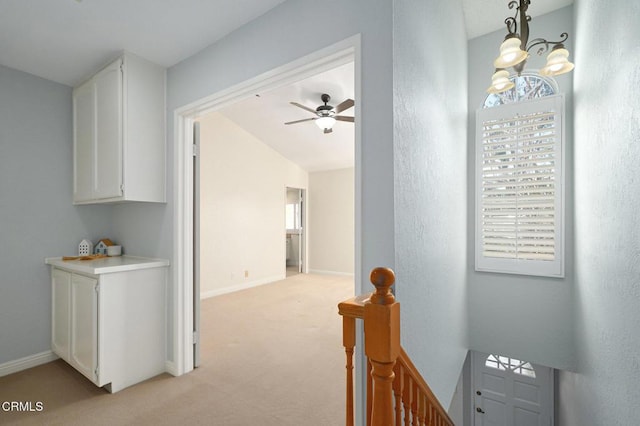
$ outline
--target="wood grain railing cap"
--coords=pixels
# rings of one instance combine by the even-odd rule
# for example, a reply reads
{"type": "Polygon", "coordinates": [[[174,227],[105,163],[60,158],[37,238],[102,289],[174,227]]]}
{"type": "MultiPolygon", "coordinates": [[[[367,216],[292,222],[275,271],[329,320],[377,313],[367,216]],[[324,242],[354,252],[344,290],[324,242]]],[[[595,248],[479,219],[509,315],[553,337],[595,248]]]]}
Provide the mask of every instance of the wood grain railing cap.
{"type": "Polygon", "coordinates": [[[371,293],[357,296],[344,301],[338,304],[339,314],[343,316],[351,317],[356,318],[363,318],[364,312],[364,304],[368,302],[371,296],[371,293]]]}
{"type": "Polygon", "coordinates": [[[379,267],[372,270],[370,274],[370,282],[376,287],[376,291],[371,295],[370,302],[374,304],[387,305],[392,304],[396,301],[391,291],[391,287],[395,282],[395,275],[392,269],[383,267],[379,267]]]}

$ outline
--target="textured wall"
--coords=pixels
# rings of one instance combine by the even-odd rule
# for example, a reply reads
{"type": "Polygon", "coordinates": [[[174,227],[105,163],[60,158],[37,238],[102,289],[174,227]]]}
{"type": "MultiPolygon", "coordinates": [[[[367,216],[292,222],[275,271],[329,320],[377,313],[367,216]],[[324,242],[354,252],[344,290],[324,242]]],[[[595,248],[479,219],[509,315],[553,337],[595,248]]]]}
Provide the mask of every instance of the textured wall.
{"type": "Polygon", "coordinates": [[[321,2],[303,0],[285,2],[259,18],[237,30],[218,42],[170,69],[168,73],[169,143],[168,163],[173,163],[173,109],[237,84],[312,53],[357,34],[361,34],[362,48],[360,61],[362,69],[360,82],[363,95],[359,111],[362,146],[356,147],[356,156],[363,162],[356,178],[362,181],[361,207],[362,249],[362,271],[365,276],[371,268],[381,265],[394,266],[393,232],[392,61],[391,45],[392,35],[391,1],[386,0],[362,0],[321,2]]]}
{"type": "Polygon", "coordinates": [[[636,425],[640,416],[640,215],[640,99],[637,82],[640,78],[640,3],[630,1],[615,8],[609,0],[576,1],[575,139],[576,279],[576,308],[578,372],[560,374],[560,425],[636,425]]]}
{"type": "Polygon", "coordinates": [[[109,235],[111,207],[101,206],[72,206],[72,107],[71,88],[4,67],[0,66],[0,269],[2,276],[0,283],[0,364],[50,350],[51,310],[51,291],[49,270],[44,263],[45,257],[77,254],[77,244],[84,238],[96,239],[109,235]]]}
{"type": "Polygon", "coordinates": [[[394,136],[396,267],[396,291],[402,307],[402,344],[439,399],[447,406],[453,395],[466,354],[466,264],[467,166],[466,162],[467,76],[467,45],[460,1],[426,1],[394,1],[394,136]]]}
{"type": "MultiPolygon", "coordinates": [[[[361,35],[362,47],[360,61],[362,68],[361,84],[363,96],[359,113],[361,119],[360,130],[364,143],[356,148],[356,157],[363,163],[355,179],[362,181],[362,193],[356,207],[356,214],[360,214],[362,260],[361,269],[365,272],[378,265],[394,266],[393,215],[392,77],[392,6],[388,0],[356,0],[324,2],[303,0],[286,2],[228,35],[223,39],[168,70],[167,79],[167,205],[128,205],[116,206],[114,214],[114,228],[118,230],[117,236],[128,249],[175,260],[173,249],[174,167],[175,158],[174,113],[175,109],[243,82],[357,34],[361,35]]],[[[173,336],[169,335],[169,344],[173,343],[173,336]]],[[[168,320],[173,321],[171,311],[168,320]]]]}
{"type": "MultiPolygon", "coordinates": [[[[469,40],[469,147],[468,151],[469,177],[468,219],[469,293],[469,348],[483,352],[496,352],[544,365],[566,369],[575,369],[573,337],[573,291],[574,285],[573,254],[572,117],[573,104],[572,89],[573,72],[556,77],[560,92],[565,95],[565,152],[566,156],[565,249],[565,278],[561,279],[519,275],[476,272],[474,264],[475,224],[475,112],[484,102],[494,69],[492,65],[507,29],[469,40]]],[[[571,54],[570,59],[575,59],[574,45],[576,37],[573,27],[573,7],[568,7],[532,19],[530,39],[541,37],[552,39],[565,31],[571,36],[566,44],[571,54]]],[[[526,69],[538,69],[544,65],[547,56],[534,55],[528,60],[526,69]]]]}

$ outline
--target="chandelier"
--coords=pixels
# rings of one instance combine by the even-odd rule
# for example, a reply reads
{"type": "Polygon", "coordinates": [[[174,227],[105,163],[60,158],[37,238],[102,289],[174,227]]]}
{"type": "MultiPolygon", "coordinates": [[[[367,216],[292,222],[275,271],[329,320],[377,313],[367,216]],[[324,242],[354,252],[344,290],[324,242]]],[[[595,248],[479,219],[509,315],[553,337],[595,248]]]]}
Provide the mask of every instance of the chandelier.
{"type": "Polygon", "coordinates": [[[499,93],[511,89],[515,85],[509,78],[508,68],[512,68],[520,76],[529,57],[529,51],[538,46],[536,53],[540,55],[551,50],[547,57],[546,65],[538,72],[544,76],[553,76],[566,73],[574,69],[574,64],[568,61],[569,52],[565,48],[563,43],[568,39],[568,34],[565,32],[560,35],[560,41],[551,41],[541,38],[537,38],[529,41],[529,22],[531,18],[527,13],[531,0],[513,0],[508,3],[509,9],[517,8],[514,17],[507,17],[504,21],[507,27],[508,33],[500,47],[500,55],[494,60],[495,72],[492,77],[492,83],[486,92],[493,93],[499,93]]]}

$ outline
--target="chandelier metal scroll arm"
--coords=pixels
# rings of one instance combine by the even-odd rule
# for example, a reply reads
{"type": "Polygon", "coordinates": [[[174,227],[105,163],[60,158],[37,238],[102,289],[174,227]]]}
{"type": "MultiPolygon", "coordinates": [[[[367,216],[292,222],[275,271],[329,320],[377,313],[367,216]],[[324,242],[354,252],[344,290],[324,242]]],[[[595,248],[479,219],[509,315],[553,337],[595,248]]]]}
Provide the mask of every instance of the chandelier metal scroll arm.
{"type": "Polygon", "coordinates": [[[527,13],[528,7],[530,3],[530,0],[520,0],[520,5],[518,8],[520,15],[520,23],[521,31],[520,29],[521,49],[526,51],[525,46],[527,45],[529,37],[529,22],[531,21],[531,17],[527,13]]]}
{"type": "Polygon", "coordinates": [[[563,44],[568,38],[568,33],[564,32],[560,35],[560,40],[556,41],[549,41],[542,38],[538,38],[531,40],[526,49],[528,53],[532,48],[536,46],[540,46],[536,52],[539,56],[550,50],[550,47],[555,47],[559,45],[563,45],[563,44]]]}
{"type": "Polygon", "coordinates": [[[513,17],[509,17],[504,20],[507,27],[508,33],[511,35],[516,35],[517,33],[518,28],[516,19],[513,17]]]}
{"type": "Polygon", "coordinates": [[[518,29],[518,20],[517,20],[520,8],[519,5],[519,1],[515,0],[511,0],[508,4],[509,9],[516,9],[514,16],[510,17],[507,17],[504,21],[507,27],[508,33],[511,35],[517,35],[518,29]]]}
{"type": "Polygon", "coordinates": [[[530,0],[511,0],[508,4],[509,9],[515,9],[514,15],[505,19],[504,22],[506,24],[508,32],[507,38],[515,36],[521,39],[523,51],[527,42],[529,34],[529,22],[532,18],[526,13],[530,4],[530,0]],[[520,34],[517,33],[519,29],[520,34]]]}

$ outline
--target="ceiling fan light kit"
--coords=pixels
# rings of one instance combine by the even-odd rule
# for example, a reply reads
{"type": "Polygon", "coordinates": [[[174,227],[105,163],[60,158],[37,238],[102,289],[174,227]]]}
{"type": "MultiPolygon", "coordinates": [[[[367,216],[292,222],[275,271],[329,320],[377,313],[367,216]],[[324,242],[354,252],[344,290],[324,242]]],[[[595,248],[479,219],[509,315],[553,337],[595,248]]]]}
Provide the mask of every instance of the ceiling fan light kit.
{"type": "Polygon", "coordinates": [[[336,121],[354,122],[354,117],[337,115],[341,112],[354,106],[354,101],[351,99],[347,99],[338,105],[334,107],[328,104],[331,98],[328,94],[321,94],[321,101],[325,104],[318,106],[315,110],[311,108],[295,102],[289,102],[293,105],[312,113],[316,115],[316,117],[283,123],[287,125],[310,121],[315,121],[316,125],[326,134],[332,132],[332,129],[336,121]]]}
{"type": "Polygon", "coordinates": [[[315,120],[316,125],[321,129],[325,130],[329,129],[333,129],[332,128],[336,121],[336,119],[331,116],[323,116],[315,120]]]}
{"type": "Polygon", "coordinates": [[[560,41],[549,41],[543,38],[537,38],[529,41],[529,22],[532,18],[526,13],[532,0],[511,0],[508,4],[509,9],[517,8],[514,16],[508,17],[504,21],[507,27],[508,33],[500,47],[500,52],[494,63],[496,70],[492,78],[492,83],[486,92],[493,93],[499,93],[511,89],[514,85],[509,78],[508,68],[513,68],[517,75],[521,75],[532,48],[538,47],[536,53],[540,55],[551,50],[548,56],[546,65],[539,71],[542,76],[554,76],[569,72],[574,68],[574,64],[568,61],[569,53],[563,44],[568,38],[568,34],[564,31],[560,36],[560,41]],[[505,79],[509,80],[510,84],[505,83],[505,79]],[[518,34],[518,25],[521,29],[518,34]]]}

